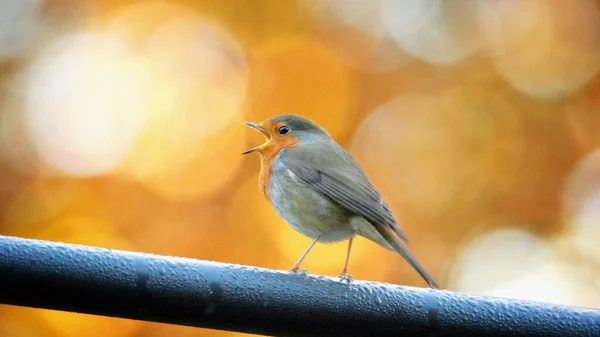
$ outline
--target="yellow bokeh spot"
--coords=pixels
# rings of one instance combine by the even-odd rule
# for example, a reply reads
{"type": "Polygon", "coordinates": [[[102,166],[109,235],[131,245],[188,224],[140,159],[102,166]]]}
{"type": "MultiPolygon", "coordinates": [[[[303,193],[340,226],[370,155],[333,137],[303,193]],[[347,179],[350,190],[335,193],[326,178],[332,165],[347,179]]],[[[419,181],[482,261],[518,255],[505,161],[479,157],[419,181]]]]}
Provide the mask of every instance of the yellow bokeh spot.
{"type": "Polygon", "coordinates": [[[117,36],[98,31],[67,35],[51,43],[29,66],[25,73],[24,90],[26,124],[28,133],[40,156],[48,167],[63,173],[78,176],[89,176],[110,172],[119,166],[135,141],[142,123],[142,114],[146,106],[145,96],[147,92],[147,70],[139,66],[138,60],[117,36]]]}
{"type": "MultiPolygon", "coordinates": [[[[229,181],[238,170],[243,158],[242,153],[245,143],[245,129],[241,121],[236,120],[224,131],[197,143],[182,143],[175,140],[167,133],[156,133],[154,139],[150,138],[131,156],[128,168],[132,174],[157,193],[164,197],[174,199],[185,199],[207,195],[215,191],[229,181]]],[[[177,132],[176,126],[171,128],[172,132],[177,132]]]]}
{"type": "Polygon", "coordinates": [[[108,27],[112,31],[122,35],[139,47],[139,53],[146,61],[154,76],[151,91],[148,95],[150,109],[146,110],[144,128],[122,172],[141,181],[163,197],[179,200],[209,195],[231,179],[239,166],[244,142],[244,128],[239,117],[245,97],[247,80],[247,66],[242,50],[231,36],[214,22],[201,15],[192,8],[163,2],[148,2],[127,7],[116,12],[108,27]]]}
{"type": "Polygon", "coordinates": [[[535,0],[531,1],[492,1],[482,2],[480,11],[483,36],[489,48],[491,58],[499,74],[518,90],[535,98],[555,100],[567,97],[591,80],[600,68],[600,10],[594,1],[587,0],[559,1],[535,0]]]}
{"type": "Polygon", "coordinates": [[[510,106],[503,103],[491,93],[493,88],[469,85],[451,87],[434,93],[418,92],[406,93],[377,108],[366,117],[357,130],[349,146],[350,151],[358,160],[393,209],[401,205],[404,212],[398,215],[399,221],[412,223],[411,219],[429,220],[460,203],[482,203],[481,194],[493,178],[502,184],[518,171],[523,144],[520,137],[521,127],[510,106]]]}
{"type": "MultiPolygon", "coordinates": [[[[373,180],[390,203],[404,203],[408,205],[407,209],[412,210],[423,216],[433,216],[448,204],[456,192],[460,170],[459,164],[456,160],[458,150],[448,127],[439,117],[439,104],[433,96],[414,94],[403,96],[378,109],[363,122],[357,131],[350,147],[351,151],[364,166],[366,171],[373,176],[373,180]]],[[[400,216],[400,222],[405,220],[400,216]]]]}

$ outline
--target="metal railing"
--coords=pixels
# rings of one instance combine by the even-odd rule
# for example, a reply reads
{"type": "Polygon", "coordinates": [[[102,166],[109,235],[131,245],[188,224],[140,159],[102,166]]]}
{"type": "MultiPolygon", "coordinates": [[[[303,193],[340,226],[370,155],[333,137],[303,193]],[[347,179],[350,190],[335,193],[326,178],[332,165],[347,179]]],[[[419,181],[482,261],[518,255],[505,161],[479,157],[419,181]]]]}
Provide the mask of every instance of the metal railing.
{"type": "Polygon", "coordinates": [[[0,236],[0,303],[208,328],[278,336],[553,336],[600,336],[600,311],[590,309],[471,295],[467,294],[362,281],[355,281],[350,284],[328,277],[296,274],[259,268],[187,259],[4,236],[0,236]]]}

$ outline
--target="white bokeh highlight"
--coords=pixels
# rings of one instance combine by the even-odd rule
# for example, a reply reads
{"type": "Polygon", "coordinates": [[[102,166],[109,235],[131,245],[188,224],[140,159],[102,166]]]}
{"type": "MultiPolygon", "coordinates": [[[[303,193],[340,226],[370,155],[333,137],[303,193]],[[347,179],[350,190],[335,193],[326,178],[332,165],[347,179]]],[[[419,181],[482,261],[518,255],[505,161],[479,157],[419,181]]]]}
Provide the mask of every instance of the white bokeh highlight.
{"type": "Polygon", "coordinates": [[[384,0],[382,7],[382,17],[389,34],[398,44],[403,49],[415,57],[434,64],[447,64],[459,61],[470,55],[480,47],[481,43],[477,27],[477,0],[452,1],[430,0],[419,1],[401,0],[384,0]]]}
{"type": "Polygon", "coordinates": [[[512,86],[523,93],[538,99],[552,100],[565,98],[579,89],[595,76],[600,66],[600,11],[596,3],[590,0],[563,1],[559,0],[517,0],[499,1],[481,1],[479,12],[482,33],[490,55],[498,73],[512,86]]]}
{"type": "Polygon", "coordinates": [[[37,57],[26,71],[24,83],[26,124],[32,140],[40,156],[51,168],[66,174],[78,176],[92,176],[112,170],[121,163],[134,141],[140,125],[144,104],[144,87],[145,79],[135,71],[136,61],[116,37],[99,33],[81,33],[66,36],[56,41],[37,57]]]}
{"type": "Polygon", "coordinates": [[[571,246],[582,255],[598,264],[600,264],[600,247],[597,242],[600,242],[600,150],[596,150],[580,160],[569,175],[565,185],[562,198],[563,216],[563,220],[566,226],[566,233],[571,241],[571,246]]]}

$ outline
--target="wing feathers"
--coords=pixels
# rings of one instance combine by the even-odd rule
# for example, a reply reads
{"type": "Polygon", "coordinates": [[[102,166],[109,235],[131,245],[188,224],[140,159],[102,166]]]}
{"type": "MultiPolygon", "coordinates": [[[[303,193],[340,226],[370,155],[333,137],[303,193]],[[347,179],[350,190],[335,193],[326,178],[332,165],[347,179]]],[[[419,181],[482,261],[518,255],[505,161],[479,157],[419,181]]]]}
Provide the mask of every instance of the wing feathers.
{"type": "Polygon", "coordinates": [[[318,191],[329,197],[337,203],[358,215],[362,216],[375,226],[381,225],[388,226],[402,239],[408,242],[407,238],[398,226],[394,217],[380,195],[375,189],[360,168],[348,154],[337,152],[337,157],[325,157],[314,152],[308,156],[300,146],[299,148],[289,148],[282,154],[281,158],[284,165],[295,174],[318,191]],[[341,168],[327,163],[338,158],[338,164],[341,164],[341,168]]]}

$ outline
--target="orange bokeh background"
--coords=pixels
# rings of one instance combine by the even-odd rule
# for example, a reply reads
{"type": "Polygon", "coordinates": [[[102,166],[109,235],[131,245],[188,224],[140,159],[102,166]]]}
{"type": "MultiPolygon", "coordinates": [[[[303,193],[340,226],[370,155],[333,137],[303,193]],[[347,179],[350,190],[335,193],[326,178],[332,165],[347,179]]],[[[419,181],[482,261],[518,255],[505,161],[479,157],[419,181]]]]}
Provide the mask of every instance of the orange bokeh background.
{"type": "MultiPolygon", "coordinates": [[[[386,199],[411,241],[409,248],[444,289],[600,308],[600,153],[600,2],[591,0],[417,1],[262,0],[258,1],[102,1],[36,0],[0,3],[0,234],[288,270],[310,241],[284,224],[260,193],[258,186],[259,157],[240,154],[263,139],[241,123],[285,113],[303,114],[327,129],[333,138],[353,154],[386,199]]],[[[57,336],[104,335],[109,324],[112,336],[234,336],[240,334],[28,308],[0,306],[0,336],[57,336]]],[[[397,255],[363,239],[356,240],[349,269],[354,278],[424,287],[420,277],[397,255]]],[[[302,264],[313,274],[337,275],[343,265],[346,244],[317,245],[302,264]]]]}

